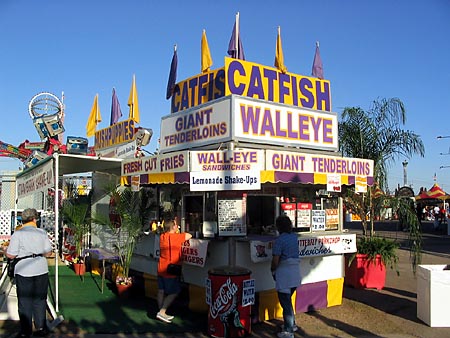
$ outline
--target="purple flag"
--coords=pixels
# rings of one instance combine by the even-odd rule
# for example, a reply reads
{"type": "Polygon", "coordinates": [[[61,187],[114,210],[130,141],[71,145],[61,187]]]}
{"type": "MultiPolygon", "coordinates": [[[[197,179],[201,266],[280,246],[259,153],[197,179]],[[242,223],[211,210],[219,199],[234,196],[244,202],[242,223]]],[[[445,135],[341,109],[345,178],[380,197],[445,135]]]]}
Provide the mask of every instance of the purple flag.
{"type": "Polygon", "coordinates": [[[178,62],[177,57],[177,53],[176,44],[174,48],[174,53],[172,58],[169,76],[167,86],[166,95],[166,99],[169,99],[173,94],[174,88],[175,88],[177,72],[177,64],[178,62]]]}
{"type": "Polygon", "coordinates": [[[312,69],[312,76],[322,79],[324,79],[323,65],[322,62],[319,49],[319,42],[316,42],[316,47],[314,59],[312,69]]]}
{"type": "Polygon", "coordinates": [[[110,125],[112,125],[118,122],[118,121],[122,115],[122,114],[119,102],[114,88],[113,87],[112,97],[111,114],[110,125]]]}
{"type": "Polygon", "coordinates": [[[232,34],[229,44],[227,53],[233,58],[243,60],[245,60],[245,57],[242,42],[240,35],[240,33],[236,26],[238,25],[239,15],[237,15],[232,34]],[[236,36],[237,38],[237,44],[236,41],[236,36]]]}

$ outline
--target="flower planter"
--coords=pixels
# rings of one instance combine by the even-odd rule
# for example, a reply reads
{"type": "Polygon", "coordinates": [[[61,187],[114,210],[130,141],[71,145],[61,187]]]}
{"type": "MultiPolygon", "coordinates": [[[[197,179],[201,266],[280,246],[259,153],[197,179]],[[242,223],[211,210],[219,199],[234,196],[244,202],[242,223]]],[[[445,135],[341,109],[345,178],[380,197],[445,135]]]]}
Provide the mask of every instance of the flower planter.
{"type": "Polygon", "coordinates": [[[116,284],[117,293],[120,298],[128,298],[132,285],[131,283],[129,284],[116,284]]]}
{"type": "Polygon", "coordinates": [[[84,263],[73,263],[73,268],[75,272],[76,275],[84,275],[86,271],[86,267],[84,263]]]}
{"type": "Polygon", "coordinates": [[[356,256],[349,267],[348,264],[348,258],[345,259],[345,280],[344,278],[345,285],[348,285],[358,289],[373,288],[380,290],[384,288],[386,277],[386,268],[381,260],[381,256],[377,255],[375,260],[369,261],[366,254],[356,254],[356,256]]]}

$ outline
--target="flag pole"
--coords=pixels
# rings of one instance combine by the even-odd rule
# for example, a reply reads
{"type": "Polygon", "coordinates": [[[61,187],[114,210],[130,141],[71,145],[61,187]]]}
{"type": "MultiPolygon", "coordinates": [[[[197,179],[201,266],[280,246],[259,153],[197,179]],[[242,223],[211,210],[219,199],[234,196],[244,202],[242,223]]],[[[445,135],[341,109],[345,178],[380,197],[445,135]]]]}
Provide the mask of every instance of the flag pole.
{"type": "Polygon", "coordinates": [[[236,54],[236,58],[238,58],[239,54],[239,12],[237,12],[236,17],[236,35],[235,44],[236,54]]]}

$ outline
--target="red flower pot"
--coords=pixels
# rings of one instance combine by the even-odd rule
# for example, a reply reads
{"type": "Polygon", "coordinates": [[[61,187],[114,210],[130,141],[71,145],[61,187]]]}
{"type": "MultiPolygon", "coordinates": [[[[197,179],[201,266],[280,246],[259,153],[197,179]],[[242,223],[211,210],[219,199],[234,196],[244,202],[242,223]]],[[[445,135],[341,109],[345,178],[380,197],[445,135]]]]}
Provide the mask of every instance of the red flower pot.
{"type": "Polygon", "coordinates": [[[73,263],[73,267],[76,275],[84,275],[86,271],[86,267],[84,263],[73,263]]]}
{"type": "Polygon", "coordinates": [[[345,259],[345,278],[344,280],[345,284],[358,289],[373,288],[380,290],[384,288],[386,277],[386,268],[379,255],[378,254],[374,260],[369,260],[366,254],[356,254],[356,256],[349,267],[348,264],[348,258],[345,259]]]}
{"type": "Polygon", "coordinates": [[[132,286],[131,282],[130,284],[116,284],[117,293],[119,297],[124,298],[128,298],[131,286],[132,286]]]}

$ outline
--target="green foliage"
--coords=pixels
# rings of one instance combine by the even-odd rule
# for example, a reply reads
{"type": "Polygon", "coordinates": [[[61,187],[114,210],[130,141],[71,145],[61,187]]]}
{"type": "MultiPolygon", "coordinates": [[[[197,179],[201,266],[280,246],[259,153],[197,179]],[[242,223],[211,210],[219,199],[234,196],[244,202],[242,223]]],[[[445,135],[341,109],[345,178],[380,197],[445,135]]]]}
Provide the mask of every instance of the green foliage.
{"type": "Polygon", "coordinates": [[[397,250],[399,247],[399,243],[395,241],[380,237],[360,237],[357,241],[357,253],[367,255],[369,261],[375,260],[376,256],[380,255],[381,259],[385,266],[396,270],[397,274],[399,274],[398,267],[398,259],[397,250]]]}
{"type": "MultiPolygon", "coordinates": [[[[341,152],[345,156],[374,160],[374,179],[379,188],[386,191],[388,167],[401,157],[409,158],[414,155],[424,156],[425,148],[420,136],[412,131],[403,129],[406,122],[406,110],[402,101],[397,98],[374,100],[371,107],[367,112],[359,107],[348,107],[343,110],[339,126],[339,143],[341,152]]],[[[367,193],[356,193],[353,187],[345,191],[344,200],[345,206],[360,216],[362,221],[363,235],[367,236],[367,227],[370,223],[370,237],[374,237],[374,218],[381,207],[390,206],[395,211],[403,213],[410,230],[409,236],[411,251],[411,260],[414,273],[421,258],[421,234],[420,225],[415,212],[404,198],[400,198],[385,195],[381,197],[374,194],[376,187],[368,187],[367,193]]]]}
{"type": "Polygon", "coordinates": [[[132,191],[130,187],[117,186],[109,188],[108,194],[115,202],[115,212],[120,216],[120,226],[111,222],[109,218],[101,215],[95,215],[95,221],[96,223],[108,226],[111,231],[114,235],[115,242],[114,247],[119,257],[119,263],[122,269],[120,277],[125,281],[129,281],[129,271],[133,254],[137,241],[142,233],[142,228],[144,223],[148,218],[149,207],[148,202],[151,197],[150,190],[141,189],[139,192],[132,191]]]}
{"type": "Polygon", "coordinates": [[[89,218],[90,205],[89,201],[81,199],[73,199],[71,200],[64,200],[61,211],[65,221],[73,233],[73,238],[75,243],[77,258],[79,259],[82,255],[82,246],[83,240],[85,236],[90,230],[90,216],[89,218]]]}

